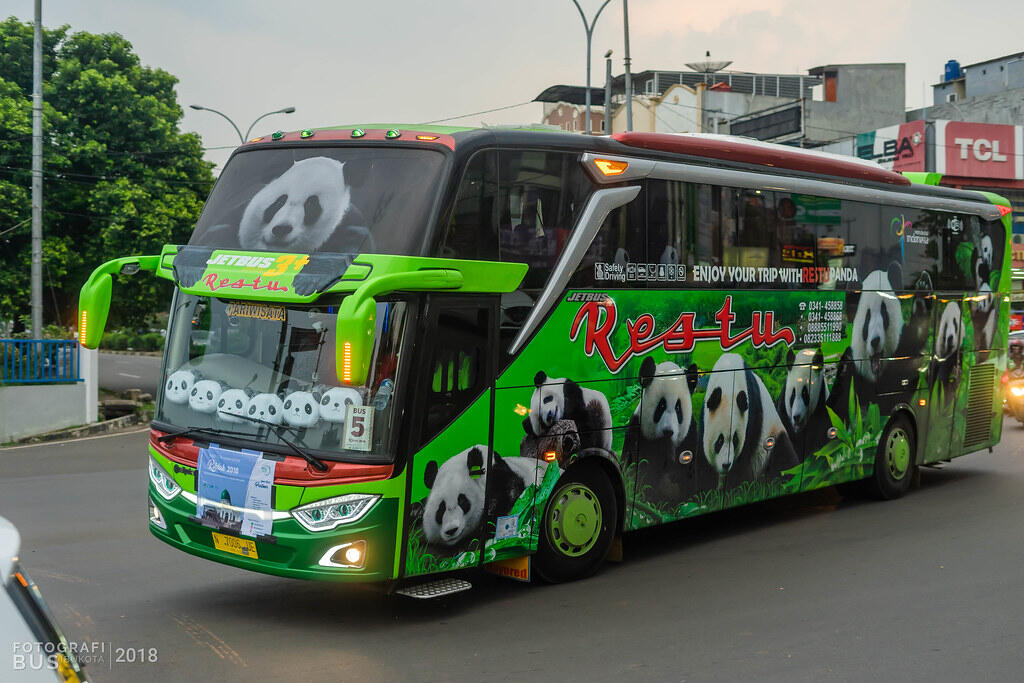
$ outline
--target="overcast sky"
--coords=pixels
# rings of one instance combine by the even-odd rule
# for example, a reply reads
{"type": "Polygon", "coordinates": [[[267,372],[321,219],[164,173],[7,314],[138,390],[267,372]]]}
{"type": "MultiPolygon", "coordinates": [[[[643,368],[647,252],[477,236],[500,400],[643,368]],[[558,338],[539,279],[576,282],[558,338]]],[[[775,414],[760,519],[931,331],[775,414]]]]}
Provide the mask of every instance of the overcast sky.
{"type": "MultiPolygon", "coordinates": [[[[297,113],[265,118],[252,133],[355,122],[424,122],[528,102],[549,85],[585,83],[585,33],[573,0],[452,0],[300,1],[296,2],[196,0],[43,0],[43,22],[49,27],[68,23],[73,30],[121,33],[131,42],[145,64],[165,69],[179,78],[178,95],[185,112],[183,129],[199,132],[206,147],[231,146],[239,140],[228,123],[211,113],[193,111],[186,106],[196,102],[225,112],[243,131],[265,111],[295,105],[297,113]]],[[[710,49],[713,58],[733,60],[731,70],[804,74],[811,67],[832,63],[905,62],[907,107],[919,108],[950,57],[966,64],[1024,50],[1024,12],[1020,0],[721,0],[712,3],[683,0],[633,0],[629,6],[633,72],[649,69],[680,70],[710,49]]],[[[613,73],[623,72],[622,0],[611,0],[598,21],[593,38],[592,85],[604,85],[604,51],[614,49],[613,73]]],[[[536,103],[450,121],[458,125],[539,122],[541,107],[536,103]]],[[[33,0],[0,0],[1,13],[32,21],[33,0]]],[[[579,0],[589,18],[603,0],[579,0]]],[[[219,164],[227,157],[226,151],[208,150],[207,157],[219,164]]]]}

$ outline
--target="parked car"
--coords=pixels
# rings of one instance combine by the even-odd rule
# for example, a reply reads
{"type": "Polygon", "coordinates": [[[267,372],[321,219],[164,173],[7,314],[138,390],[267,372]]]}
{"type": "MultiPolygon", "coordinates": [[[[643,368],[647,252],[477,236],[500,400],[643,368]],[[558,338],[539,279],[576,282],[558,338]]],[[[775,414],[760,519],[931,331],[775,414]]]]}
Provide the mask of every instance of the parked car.
{"type": "Polygon", "coordinates": [[[0,643],[10,643],[7,651],[0,655],[0,681],[15,683],[26,683],[62,681],[66,683],[86,683],[86,676],[75,655],[74,650],[57,625],[37,586],[18,563],[20,536],[16,528],[5,518],[0,517],[0,575],[3,579],[4,590],[0,596],[0,643]]]}

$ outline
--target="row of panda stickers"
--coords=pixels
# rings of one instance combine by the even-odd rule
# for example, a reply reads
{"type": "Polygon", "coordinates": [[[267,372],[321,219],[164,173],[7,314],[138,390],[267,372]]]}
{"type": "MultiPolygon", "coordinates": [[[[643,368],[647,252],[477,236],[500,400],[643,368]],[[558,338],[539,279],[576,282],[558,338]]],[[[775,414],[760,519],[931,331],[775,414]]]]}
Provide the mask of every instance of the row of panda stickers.
{"type": "Polygon", "coordinates": [[[810,293],[806,291],[664,291],[653,297],[645,291],[569,292],[537,335],[496,382],[492,449],[487,447],[487,399],[478,401],[413,459],[413,501],[405,565],[407,574],[425,573],[496,560],[535,550],[540,518],[561,472],[577,457],[599,456],[617,464],[626,488],[626,530],[869,475],[873,466],[876,446],[890,414],[897,405],[913,406],[928,426],[920,444],[926,462],[943,458],[963,440],[967,396],[965,374],[977,363],[1005,364],[1004,350],[993,347],[998,318],[1007,314],[992,295],[992,272],[1001,267],[984,248],[993,236],[972,235],[971,258],[959,260],[965,276],[976,277],[977,290],[948,297],[931,289],[927,272],[905,273],[901,261],[865,274],[856,289],[810,293]]]}
{"type": "Polygon", "coordinates": [[[186,364],[170,374],[164,385],[162,412],[174,424],[194,424],[205,419],[209,426],[235,427],[248,424],[255,431],[263,426],[283,425],[295,429],[304,443],[310,447],[333,448],[366,451],[371,449],[373,409],[382,410],[390,396],[391,380],[386,380],[369,406],[365,405],[363,392],[355,388],[331,386],[282,387],[280,391],[258,391],[249,387],[231,387],[218,380],[204,377],[200,371],[186,364]],[[186,409],[189,415],[173,419],[186,409]],[[347,428],[359,424],[359,429],[347,428]]]}

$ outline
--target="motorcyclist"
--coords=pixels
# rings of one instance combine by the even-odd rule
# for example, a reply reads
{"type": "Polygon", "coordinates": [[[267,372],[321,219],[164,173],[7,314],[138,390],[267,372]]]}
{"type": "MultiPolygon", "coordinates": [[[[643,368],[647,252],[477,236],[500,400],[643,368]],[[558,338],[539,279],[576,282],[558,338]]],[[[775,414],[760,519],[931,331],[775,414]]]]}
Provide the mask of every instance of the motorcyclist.
{"type": "Polygon", "coordinates": [[[1024,340],[1018,339],[1010,340],[1008,351],[1010,366],[1010,372],[1014,374],[1020,374],[1024,373],[1024,340]]]}

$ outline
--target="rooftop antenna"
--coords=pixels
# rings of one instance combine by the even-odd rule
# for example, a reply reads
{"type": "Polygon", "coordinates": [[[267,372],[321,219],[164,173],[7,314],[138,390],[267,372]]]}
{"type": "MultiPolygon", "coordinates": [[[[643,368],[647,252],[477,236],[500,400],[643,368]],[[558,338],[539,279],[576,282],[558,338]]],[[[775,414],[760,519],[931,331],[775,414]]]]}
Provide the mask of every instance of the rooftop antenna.
{"type": "Polygon", "coordinates": [[[691,63],[687,63],[686,66],[694,71],[699,72],[704,74],[704,80],[706,85],[708,79],[708,75],[720,71],[728,66],[732,64],[732,60],[715,60],[711,59],[710,51],[706,51],[705,59],[702,61],[696,61],[691,63]]]}

